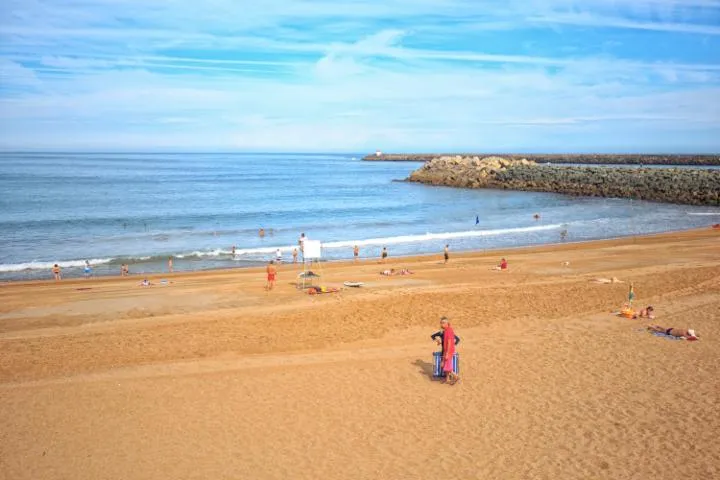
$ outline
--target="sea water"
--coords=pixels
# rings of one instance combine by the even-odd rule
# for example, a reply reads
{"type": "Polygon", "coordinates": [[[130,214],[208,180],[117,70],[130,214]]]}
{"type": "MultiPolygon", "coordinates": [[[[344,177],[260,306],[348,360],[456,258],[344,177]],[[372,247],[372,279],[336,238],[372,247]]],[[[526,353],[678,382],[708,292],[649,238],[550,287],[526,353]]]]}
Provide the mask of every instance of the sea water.
{"type": "Polygon", "coordinates": [[[377,258],[386,246],[391,257],[412,254],[439,254],[448,243],[451,252],[608,238],[698,227],[720,222],[720,208],[664,204],[620,199],[578,197],[546,193],[458,189],[401,182],[421,163],[407,162],[361,162],[361,154],[247,154],[111,153],[1,153],[0,158],[0,280],[51,278],[51,265],[59,263],[65,277],[82,276],[85,260],[91,263],[94,275],[119,274],[121,264],[128,263],[133,274],[167,271],[167,258],[172,257],[176,271],[261,265],[274,257],[279,248],[285,261],[290,261],[300,233],[322,242],[323,260],[351,259],[354,244],[359,246],[361,258],[377,258]]]}

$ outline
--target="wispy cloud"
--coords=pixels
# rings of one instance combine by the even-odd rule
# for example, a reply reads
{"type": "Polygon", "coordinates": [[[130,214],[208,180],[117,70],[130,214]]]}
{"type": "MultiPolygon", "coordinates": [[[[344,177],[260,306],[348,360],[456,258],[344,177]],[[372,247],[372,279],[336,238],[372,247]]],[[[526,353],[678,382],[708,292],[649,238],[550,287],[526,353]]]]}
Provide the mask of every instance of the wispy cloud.
{"type": "Polygon", "coordinates": [[[719,50],[720,0],[637,0],[629,3],[610,0],[521,0],[479,2],[468,0],[388,0],[384,2],[271,0],[256,3],[216,0],[212,2],[112,0],[6,0],[0,20],[0,148],[176,148],[288,150],[367,150],[376,148],[421,150],[529,148],[548,149],[720,149],[720,65],[719,50]]]}
{"type": "MultiPolygon", "coordinates": [[[[679,33],[687,33],[703,35],[720,35],[720,28],[719,24],[668,23],[662,22],[638,21],[625,18],[611,17],[586,13],[562,13],[552,15],[532,17],[527,19],[529,22],[536,23],[593,27],[602,27],[606,28],[640,30],[679,33]]],[[[720,23],[720,16],[716,20],[720,23]]]]}

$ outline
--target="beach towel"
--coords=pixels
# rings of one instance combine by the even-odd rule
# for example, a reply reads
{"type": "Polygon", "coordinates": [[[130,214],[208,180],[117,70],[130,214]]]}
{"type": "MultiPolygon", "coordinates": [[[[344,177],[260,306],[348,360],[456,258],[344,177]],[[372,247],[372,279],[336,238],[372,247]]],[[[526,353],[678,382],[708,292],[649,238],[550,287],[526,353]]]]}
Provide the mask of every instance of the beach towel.
{"type": "Polygon", "coordinates": [[[676,337],[663,332],[650,331],[649,334],[650,333],[654,336],[666,338],[672,340],[677,340],[696,341],[700,339],[696,336],[690,336],[686,337],[684,336],[680,337],[676,337]]]}
{"type": "Polygon", "coordinates": [[[665,338],[671,340],[682,340],[685,338],[681,337],[675,337],[671,335],[661,332],[648,332],[650,333],[654,336],[665,338]]]}

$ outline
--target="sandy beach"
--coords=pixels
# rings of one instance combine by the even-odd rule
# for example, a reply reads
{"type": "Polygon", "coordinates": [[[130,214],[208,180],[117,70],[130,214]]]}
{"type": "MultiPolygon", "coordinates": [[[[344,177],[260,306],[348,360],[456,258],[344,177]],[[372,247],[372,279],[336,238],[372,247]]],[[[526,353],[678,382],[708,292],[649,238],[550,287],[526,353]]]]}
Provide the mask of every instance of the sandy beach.
{"type": "Polygon", "coordinates": [[[439,479],[708,479],[720,477],[720,345],[720,230],[705,229],[652,236],[511,250],[451,254],[450,263],[443,264],[441,250],[436,256],[392,258],[383,266],[376,259],[321,265],[321,284],[340,288],[344,281],[365,282],[362,288],[344,288],[340,293],[310,296],[295,288],[298,265],[281,265],[275,290],[267,293],[262,269],[246,269],[155,275],[151,287],[140,287],[138,276],[2,284],[0,297],[0,479],[439,479]],[[432,379],[432,335],[442,314],[449,316],[460,338],[461,382],[453,387],[432,379]],[[647,320],[631,320],[611,315],[626,299],[629,282],[634,282],[637,306],[654,305],[658,325],[696,329],[701,341],[670,340],[646,333],[647,320]],[[383,277],[380,269],[409,268],[413,275],[383,277]],[[501,256],[509,259],[509,271],[493,271],[501,256]],[[615,277],[625,283],[600,284],[593,279],[615,277]]]}

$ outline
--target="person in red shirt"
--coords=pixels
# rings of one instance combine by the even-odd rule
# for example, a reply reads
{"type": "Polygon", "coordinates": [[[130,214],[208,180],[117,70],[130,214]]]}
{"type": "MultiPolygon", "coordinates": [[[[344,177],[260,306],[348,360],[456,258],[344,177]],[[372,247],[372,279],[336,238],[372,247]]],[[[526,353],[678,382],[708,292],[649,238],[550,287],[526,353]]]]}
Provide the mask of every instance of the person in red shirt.
{"type": "Polygon", "coordinates": [[[459,376],[453,371],[453,357],[455,354],[455,334],[452,326],[451,326],[447,317],[441,317],[440,324],[443,331],[443,347],[442,370],[446,375],[446,380],[450,385],[454,385],[459,380],[459,376]]]}
{"type": "Polygon", "coordinates": [[[506,259],[504,258],[501,259],[500,268],[502,270],[504,270],[508,268],[508,264],[506,259]]]}

